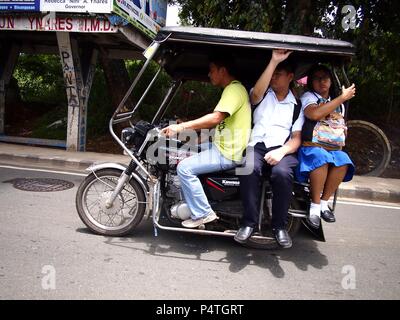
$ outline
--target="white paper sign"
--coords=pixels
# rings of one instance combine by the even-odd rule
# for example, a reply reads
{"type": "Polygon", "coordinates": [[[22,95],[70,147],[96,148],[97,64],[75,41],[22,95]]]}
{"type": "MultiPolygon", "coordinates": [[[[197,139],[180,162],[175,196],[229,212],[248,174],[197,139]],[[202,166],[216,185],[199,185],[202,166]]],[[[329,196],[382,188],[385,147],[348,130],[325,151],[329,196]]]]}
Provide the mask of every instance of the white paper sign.
{"type": "Polygon", "coordinates": [[[111,13],[113,2],[113,0],[40,0],[40,10],[43,11],[71,12],[78,12],[101,13],[111,13]]]}

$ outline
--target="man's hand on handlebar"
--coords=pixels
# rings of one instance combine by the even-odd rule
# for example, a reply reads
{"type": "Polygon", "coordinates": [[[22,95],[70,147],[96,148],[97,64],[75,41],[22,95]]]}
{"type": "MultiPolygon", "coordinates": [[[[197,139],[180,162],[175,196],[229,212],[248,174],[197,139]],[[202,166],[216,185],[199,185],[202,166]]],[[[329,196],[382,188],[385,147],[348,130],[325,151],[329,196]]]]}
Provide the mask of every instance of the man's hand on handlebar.
{"type": "Polygon", "coordinates": [[[161,130],[161,133],[167,137],[173,136],[178,134],[178,133],[183,131],[186,128],[181,124],[173,124],[166,127],[161,130]]]}

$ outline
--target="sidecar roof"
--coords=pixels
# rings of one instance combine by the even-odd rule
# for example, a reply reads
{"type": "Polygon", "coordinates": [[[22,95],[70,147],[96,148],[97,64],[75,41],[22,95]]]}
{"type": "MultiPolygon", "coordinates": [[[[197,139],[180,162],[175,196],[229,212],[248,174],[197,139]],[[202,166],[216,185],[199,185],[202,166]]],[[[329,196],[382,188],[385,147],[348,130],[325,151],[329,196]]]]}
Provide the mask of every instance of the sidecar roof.
{"type": "Polygon", "coordinates": [[[294,51],[289,57],[296,67],[296,79],[303,77],[311,65],[318,62],[339,65],[350,61],[355,52],[355,47],[350,43],[345,41],[295,35],[280,34],[196,27],[165,27],[160,30],[156,37],[155,41],[161,44],[154,57],[155,60],[162,64],[169,75],[174,78],[203,80],[207,81],[208,67],[208,57],[216,51],[233,55],[235,60],[239,77],[242,81],[255,81],[264,69],[269,61],[272,53],[272,49],[286,49],[294,51]]]}

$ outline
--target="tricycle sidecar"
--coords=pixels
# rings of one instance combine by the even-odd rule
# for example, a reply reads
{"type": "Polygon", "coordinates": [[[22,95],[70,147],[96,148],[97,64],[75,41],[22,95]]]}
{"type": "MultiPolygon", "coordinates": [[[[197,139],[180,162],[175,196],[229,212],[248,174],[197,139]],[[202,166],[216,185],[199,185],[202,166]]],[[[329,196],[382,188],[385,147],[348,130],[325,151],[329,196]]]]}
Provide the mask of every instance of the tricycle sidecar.
{"type": "MultiPolygon", "coordinates": [[[[295,79],[303,78],[311,64],[319,62],[329,64],[334,72],[337,89],[341,86],[340,77],[348,84],[344,67],[354,54],[354,48],[352,44],[342,41],[300,36],[216,29],[185,27],[161,28],[154,41],[144,53],[145,63],[112,117],[109,124],[111,134],[131,160],[129,166],[113,163],[102,164],[90,167],[88,176],[79,187],[76,199],[78,213],[84,223],[94,232],[105,235],[118,236],[130,233],[144,217],[152,217],[155,229],[233,237],[238,228],[241,215],[237,177],[227,172],[220,172],[203,178],[205,187],[210,178],[214,182],[221,181],[220,189],[226,194],[233,194],[228,198],[221,198],[216,190],[206,190],[213,207],[221,216],[218,222],[200,226],[194,230],[181,227],[180,222],[187,217],[189,211],[180,193],[176,170],[176,163],[191,153],[179,150],[183,143],[174,139],[168,139],[160,135],[161,121],[165,115],[168,107],[184,81],[208,81],[208,57],[215,51],[231,53],[236,61],[238,77],[248,89],[252,87],[269,60],[273,49],[277,48],[292,50],[290,58],[296,65],[295,79]],[[171,85],[151,121],[133,121],[143,101],[162,70],[171,77],[171,85]],[[151,61],[155,61],[160,67],[136,105],[127,111],[126,102],[151,61]],[[149,147],[165,157],[163,163],[147,157],[149,147]],[[128,126],[118,135],[114,127],[122,122],[128,126]]],[[[275,248],[276,244],[268,229],[271,218],[271,191],[267,181],[263,187],[258,230],[248,241],[247,245],[258,248],[275,248]]],[[[289,212],[288,231],[293,236],[303,222],[307,227],[306,218],[309,202],[308,185],[295,183],[293,201],[289,212]]],[[[310,229],[320,240],[324,240],[322,226],[319,230],[310,229]]],[[[336,195],[332,204],[335,209],[336,195]]]]}

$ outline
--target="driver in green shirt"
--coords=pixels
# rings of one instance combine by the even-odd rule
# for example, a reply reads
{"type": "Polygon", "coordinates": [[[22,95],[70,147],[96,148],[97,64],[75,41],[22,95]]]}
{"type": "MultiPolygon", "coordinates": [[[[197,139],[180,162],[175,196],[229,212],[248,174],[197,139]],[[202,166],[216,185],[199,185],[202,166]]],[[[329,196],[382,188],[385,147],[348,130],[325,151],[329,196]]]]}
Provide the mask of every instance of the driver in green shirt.
{"type": "Polygon", "coordinates": [[[209,149],[185,159],[178,164],[177,171],[185,200],[191,211],[191,218],[182,222],[183,227],[195,228],[202,224],[210,222],[218,218],[212,209],[205,194],[198,175],[218,171],[234,168],[241,159],[243,152],[247,145],[251,130],[251,110],[248,93],[244,86],[234,76],[234,59],[226,55],[216,55],[210,58],[209,71],[208,75],[212,84],[224,88],[223,92],[219,101],[213,112],[194,120],[171,125],[163,129],[163,133],[167,136],[175,135],[184,130],[210,129],[215,128],[214,140],[209,149]]]}

